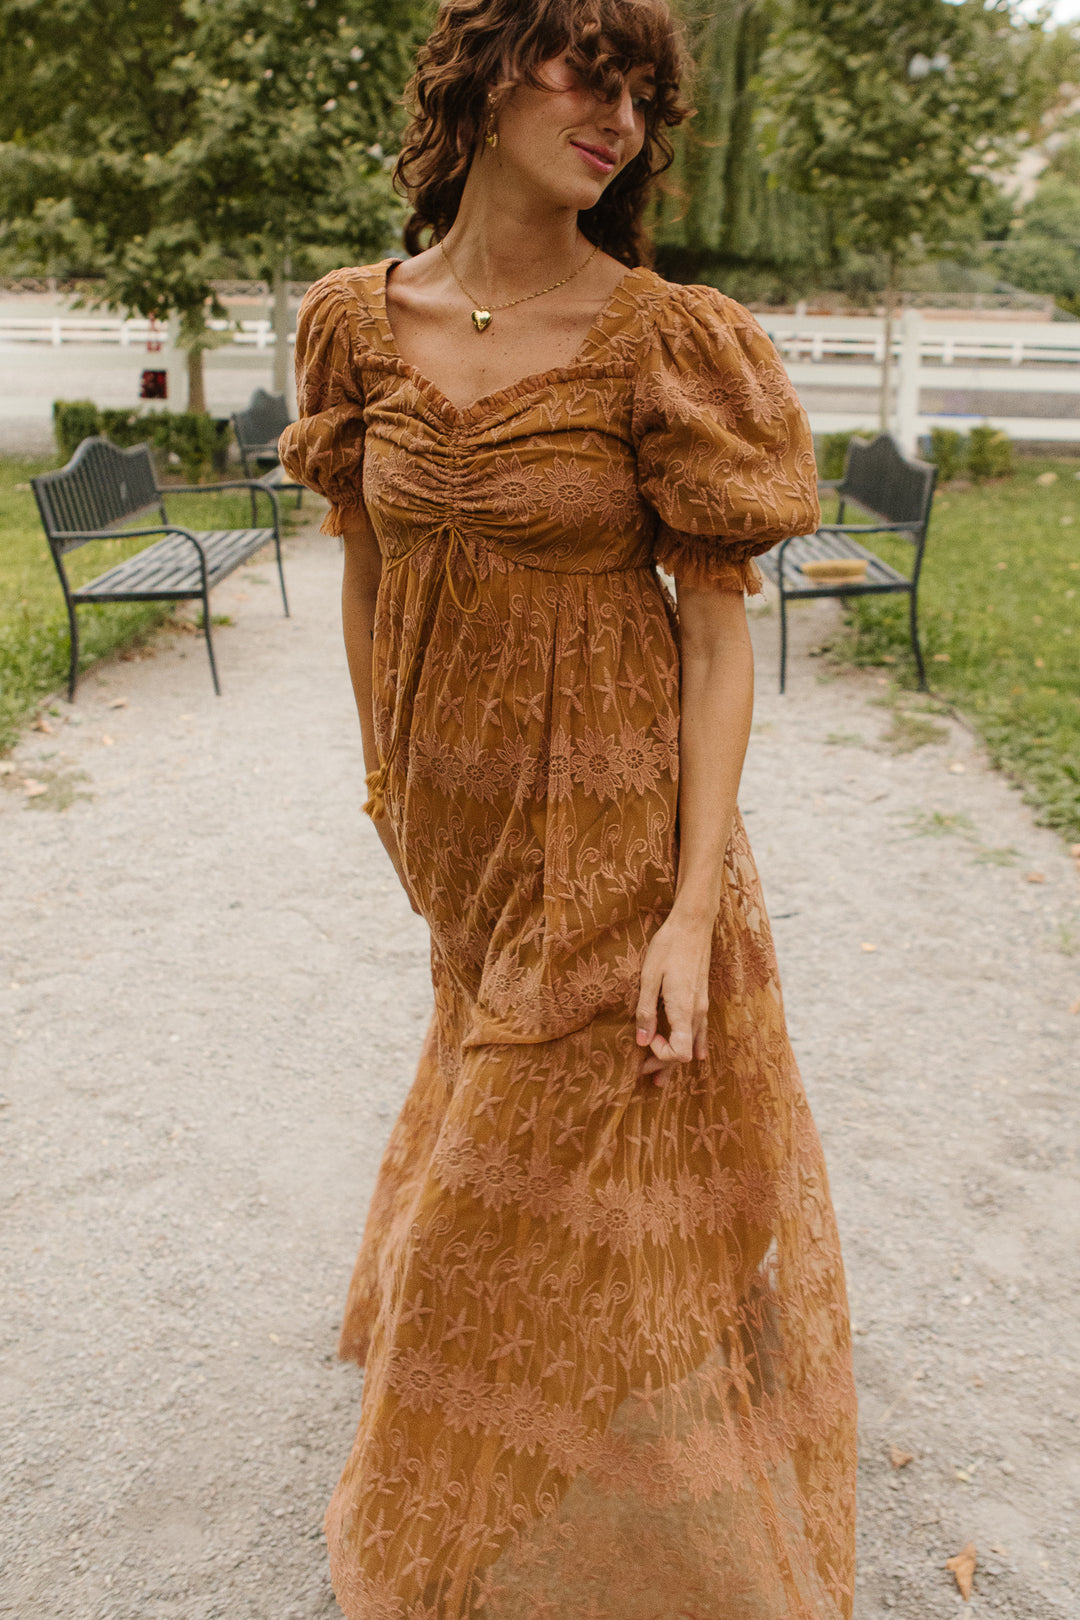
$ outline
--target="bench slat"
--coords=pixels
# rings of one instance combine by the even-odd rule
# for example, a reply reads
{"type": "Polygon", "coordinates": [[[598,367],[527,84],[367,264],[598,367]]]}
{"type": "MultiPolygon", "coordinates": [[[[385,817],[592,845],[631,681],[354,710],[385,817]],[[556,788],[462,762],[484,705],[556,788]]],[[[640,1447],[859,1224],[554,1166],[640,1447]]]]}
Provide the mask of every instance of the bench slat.
{"type": "MultiPolygon", "coordinates": [[[[202,580],[198,554],[184,535],[169,535],[134,556],[123,561],[72,593],[75,601],[119,599],[126,595],[152,599],[174,599],[182,595],[202,595],[202,580]]],[[[193,531],[206,552],[208,585],[212,586],[250,556],[274,540],[274,531],[265,527],[238,530],[193,531]]]]}

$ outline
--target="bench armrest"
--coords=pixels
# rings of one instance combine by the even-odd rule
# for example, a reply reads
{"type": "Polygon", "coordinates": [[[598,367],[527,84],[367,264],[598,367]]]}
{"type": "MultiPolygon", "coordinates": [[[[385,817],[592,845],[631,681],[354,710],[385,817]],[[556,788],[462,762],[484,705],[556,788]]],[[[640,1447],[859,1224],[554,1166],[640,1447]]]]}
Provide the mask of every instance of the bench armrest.
{"type": "Polygon", "coordinates": [[[50,531],[48,537],[57,540],[78,540],[88,542],[94,540],[117,539],[125,539],[155,535],[178,534],[193,542],[201,556],[204,550],[192,531],[177,525],[167,523],[146,528],[88,531],[50,531]]]}
{"type": "Polygon", "coordinates": [[[843,534],[864,534],[894,532],[911,534],[921,532],[924,526],[921,522],[882,523],[868,525],[826,523],[822,524],[819,532],[843,534]]]}

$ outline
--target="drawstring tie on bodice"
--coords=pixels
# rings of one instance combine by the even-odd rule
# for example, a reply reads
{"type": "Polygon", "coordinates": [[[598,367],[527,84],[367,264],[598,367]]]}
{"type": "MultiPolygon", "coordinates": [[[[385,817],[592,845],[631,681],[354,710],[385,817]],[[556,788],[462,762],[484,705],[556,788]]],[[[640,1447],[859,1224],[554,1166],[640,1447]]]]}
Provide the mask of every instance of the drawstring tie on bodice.
{"type": "Polygon", "coordinates": [[[445,540],[446,548],[442,565],[432,567],[424,583],[415,636],[399,679],[388,747],[379,767],[365,778],[370,797],[362,808],[375,821],[385,815],[385,784],[401,740],[406,704],[413,702],[420,679],[426,622],[445,582],[455,606],[463,614],[471,614],[480,607],[481,584],[476,565],[464,536],[453,521],[448,520],[432,533],[426,533],[406,551],[385,561],[384,566],[388,573],[404,565],[425,546],[445,540]],[[474,594],[471,603],[461,601],[454,582],[452,567],[455,548],[460,549],[472,577],[474,594]]]}

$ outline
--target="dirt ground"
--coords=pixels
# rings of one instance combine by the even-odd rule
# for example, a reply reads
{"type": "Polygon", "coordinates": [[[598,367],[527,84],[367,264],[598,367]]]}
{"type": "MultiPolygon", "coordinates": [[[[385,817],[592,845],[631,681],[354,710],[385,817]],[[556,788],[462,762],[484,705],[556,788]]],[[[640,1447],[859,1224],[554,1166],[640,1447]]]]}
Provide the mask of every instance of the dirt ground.
{"type": "MultiPolygon", "coordinates": [[[[429,1006],[426,943],[361,812],[362,764],[337,627],[338,545],[307,530],[288,544],[293,619],[284,621],[270,566],[259,561],[215,594],[224,696],[216,700],[197,638],[165,632],[152,656],[100,667],[43,731],[30,731],[0,777],[0,1201],[5,1262],[0,1292],[0,1614],[31,1620],[314,1620],[334,1614],[319,1525],[358,1416],[358,1373],[334,1361],[335,1331],[379,1153],[410,1080],[429,1006]]],[[[760,695],[742,797],[777,936],[791,1031],[825,1143],[849,1270],[862,1420],[859,1619],[1077,1620],[1080,1615],[1080,1202],[1075,1175],[1080,1071],[1080,881],[1068,854],[951,719],[899,723],[875,674],[835,674],[805,654],[834,623],[834,603],[799,612],[789,695],[775,693],[776,614],[755,616],[760,695]],[[944,1564],[970,1540],[978,1550],[973,1595],[965,1607],[944,1564]]]]}

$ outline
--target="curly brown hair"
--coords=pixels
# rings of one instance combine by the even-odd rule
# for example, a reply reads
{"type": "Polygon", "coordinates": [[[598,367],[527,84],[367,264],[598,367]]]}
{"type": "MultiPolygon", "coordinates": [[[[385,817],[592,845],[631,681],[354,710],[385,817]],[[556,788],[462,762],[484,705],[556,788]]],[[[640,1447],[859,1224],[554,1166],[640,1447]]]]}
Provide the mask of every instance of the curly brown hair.
{"type": "Polygon", "coordinates": [[[636,66],[649,65],[655,73],[655,97],[648,108],[642,152],[615,177],[595,206],[579,215],[580,229],[590,241],[629,267],[648,262],[652,255],[642,219],[651,183],[673,160],[668,131],[689,116],[679,89],[690,68],[681,32],[665,0],[442,0],[433,32],[421,50],[408,92],[412,115],[395,172],[395,183],[415,209],[404,230],[405,246],[412,255],[423,250],[425,231],[434,242],[446,235],[457,214],[470,164],[490,118],[489,95],[497,98],[519,81],[543,88],[538,69],[565,50],[570,63],[596,95],[609,100],[620,93],[625,76],[636,66]]]}

